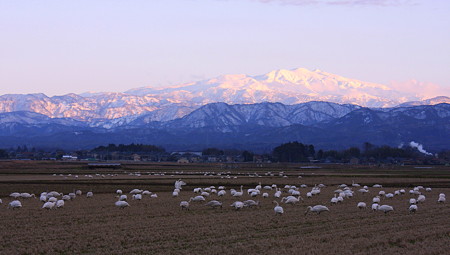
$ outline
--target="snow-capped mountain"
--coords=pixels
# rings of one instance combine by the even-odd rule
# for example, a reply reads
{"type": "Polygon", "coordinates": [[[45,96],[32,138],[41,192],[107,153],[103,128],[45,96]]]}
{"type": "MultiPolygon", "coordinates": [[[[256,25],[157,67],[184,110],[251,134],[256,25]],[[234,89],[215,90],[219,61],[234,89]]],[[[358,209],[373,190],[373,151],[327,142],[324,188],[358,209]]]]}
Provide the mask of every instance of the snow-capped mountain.
{"type": "Polygon", "coordinates": [[[313,101],[325,101],[343,104],[354,104],[366,107],[390,107],[410,101],[420,101],[426,98],[411,94],[400,92],[383,85],[351,79],[318,70],[310,71],[303,68],[291,70],[276,70],[263,75],[254,76],[244,75],[224,75],[212,79],[167,87],[146,87],[129,90],[123,93],[94,93],[78,95],[74,94],[49,97],[43,94],[14,95],[10,94],[0,96],[0,113],[19,111],[26,111],[40,113],[52,118],[70,118],[83,121],[89,121],[93,125],[101,125],[108,120],[116,119],[115,123],[108,123],[113,127],[132,122],[144,115],[147,122],[173,120],[184,116],[204,105],[211,103],[221,102],[229,104],[252,104],[266,102],[277,102],[287,105],[291,105],[313,101]]]}
{"type": "Polygon", "coordinates": [[[444,103],[450,104],[450,97],[444,96],[439,96],[433,98],[420,101],[418,101],[406,102],[399,105],[399,107],[406,107],[424,105],[434,105],[444,103]]]}

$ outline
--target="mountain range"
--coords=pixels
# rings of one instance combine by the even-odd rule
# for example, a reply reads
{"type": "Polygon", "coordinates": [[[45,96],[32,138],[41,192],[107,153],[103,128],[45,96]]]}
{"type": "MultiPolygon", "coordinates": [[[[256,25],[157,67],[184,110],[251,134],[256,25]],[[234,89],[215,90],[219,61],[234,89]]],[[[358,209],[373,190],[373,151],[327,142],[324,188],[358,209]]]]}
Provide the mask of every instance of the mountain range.
{"type": "Polygon", "coordinates": [[[427,99],[419,95],[397,91],[384,85],[353,80],[318,70],[312,71],[300,68],[293,70],[276,70],[260,76],[236,75],[225,75],[212,79],[163,88],[144,87],[130,90],[123,93],[86,93],[82,95],[72,94],[50,97],[43,94],[11,95],[0,96],[0,148],[24,145],[30,147],[78,149],[86,149],[110,143],[147,143],[161,145],[170,150],[190,150],[211,147],[250,149],[257,151],[269,151],[280,143],[294,140],[312,144],[323,149],[339,149],[360,145],[365,142],[395,146],[417,140],[430,150],[450,149],[450,97],[443,96],[427,99]]]}

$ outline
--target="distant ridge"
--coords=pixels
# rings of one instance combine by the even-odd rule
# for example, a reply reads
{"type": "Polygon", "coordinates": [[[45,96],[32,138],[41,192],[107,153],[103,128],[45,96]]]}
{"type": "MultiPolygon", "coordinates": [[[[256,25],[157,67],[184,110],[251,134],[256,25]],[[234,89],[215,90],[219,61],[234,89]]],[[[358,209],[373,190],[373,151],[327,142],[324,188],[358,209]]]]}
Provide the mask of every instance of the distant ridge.
{"type": "Polygon", "coordinates": [[[450,148],[450,104],[426,105],[377,109],[345,104],[338,104],[327,102],[310,102],[296,105],[286,105],[279,103],[267,103],[231,105],[224,103],[210,103],[180,118],[166,121],[152,121],[144,115],[131,119],[100,120],[92,122],[83,122],[68,118],[49,118],[45,115],[29,112],[0,113],[0,148],[8,148],[21,145],[40,148],[88,149],[101,145],[113,143],[118,144],[139,143],[159,145],[171,150],[189,150],[211,147],[249,149],[257,151],[269,151],[275,146],[287,141],[298,141],[309,144],[314,144],[317,148],[332,149],[340,149],[352,146],[360,146],[365,142],[380,145],[398,146],[413,141],[423,144],[428,151],[435,152],[450,148]]]}

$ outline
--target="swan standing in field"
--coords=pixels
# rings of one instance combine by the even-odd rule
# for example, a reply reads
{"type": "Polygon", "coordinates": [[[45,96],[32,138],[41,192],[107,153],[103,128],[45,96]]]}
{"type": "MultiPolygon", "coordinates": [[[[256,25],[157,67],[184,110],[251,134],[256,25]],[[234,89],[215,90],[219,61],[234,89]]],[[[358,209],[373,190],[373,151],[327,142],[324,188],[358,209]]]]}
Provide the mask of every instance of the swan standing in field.
{"type": "MultiPolygon", "coordinates": [[[[74,192],[70,193],[68,195],[70,199],[68,200],[72,199],[75,199],[76,197],[76,193],[74,192]]],[[[64,195],[63,196],[64,198],[64,195]]]]}
{"type": "Polygon", "coordinates": [[[269,196],[270,195],[266,192],[265,191],[262,195],[263,198],[268,198],[269,196]]]}
{"type": "Polygon", "coordinates": [[[384,212],[386,214],[391,211],[394,211],[394,208],[392,206],[386,205],[382,205],[380,206],[379,206],[377,210],[380,211],[384,212]]]}
{"type": "Polygon", "coordinates": [[[127,199],[127,195],[123,194],[125,195],[120,195],[119,200],[120,201],[126,201],[127,199]]]}
{"type": "Polygon", "coordinates": [[[64,200],[58,200],[56,203],[56,208],[60,208],[64,207],[65,203],[64,200]]]}
{"type": "Polygon", "coordinates": [[[115,204],[115,206],[120,208],[122,209],[126,207],[127,207],[131,206],[125,201],[116,201],[115,204]]]}
{"type": "Polygon", "coordinates": [[[144,190],[142,193],[142,195],[150,195],[153,193],[148,190],[144,190]]]}
{"type": "Polygon", "coordinates": [[[425,202],[426,198],[424,195],[419,195],[417,199],[417,203],[418,202],[422,203],[425,202]]]}
{"type": "Polygon", "coordinates": [[[183,210],[184,209],[189,210],[189,202],[187,201],[181,201],[180,204],[181,209],[183,210]]]}
{"type": "Polygon", "coordinates": [[[245,207],[250,207],[248,208],[259,206],[260,202],[259,204],[259,201],[249,200],[247,200],[243,202],[245,207]]]}
{"type": "Polygon", "coordinates": [[[13,200],[15,201],[12,201],[9,203],[7,208],[12,208],[13,210],[17,208],[21,208],[22,206],[21,202],[17,200],[13,200]]]}
{"type": "Polygon", "coordinates": [[[380,203],[380,198],[381,197],[377,196],[373,198],[372,201],[374,203],[380,203]]]}
{"type": "Polygon", "coordinates": [[[122,195],[123,193],[124,192],[120,189],[116,190],[116,192],[117,195],[122,195]]]}
{"type": "Polygon", "coordinates": [[[80,190],[76,190],[75,194],[78,196],[81,196],[82,195],[82,191],[80,190]]]}
{"type": "Polygon", "coordinates": [[[276,198],[280,198],[282,193],[282,191],[281,190],[277,188],[276,192],[274,194],[275,199],[276,198]]]}
{"type": "Polygon", "coordinates": [[[277,201],[273,201],[273,203],[276,203],[276,206],[274,208],[275,215],[282,215],[284,213],[284,209],[281,207],[277,201]]]}
{"type": "Polygon", "coordinates": [[[21,194],[17,192],[14,192],[9,195],[9,196],[15,199],[18,199],[21,195],[21,194]]]}
{"type": "Polygon", "coordinates": [[[42,209],[49,209],[47,210],[53,209],[56,203],[57,202],[46,202],[42,207],[42,209]]]}
{"type": "Polygon", "coordinates": [[[63,195],[62,198],[62,200],[67,201],[71,200],[71,197],[68,195],[63,195]]]}
{"type": "Polygon", "coordinates": [[[45,195],[41,195],[40,197],[40,201],[45,203],[47,200],[47,196],[45,195]]]}
{"type": "Polygon", "coordinates": [[[444,193],[441,193],[439,196],[438,201],[436,202],[441,203],[445,203],[446,202],[446,198],[444,193]]]}
{"type": "Polygon", "coordinates": [[[360,187],[360,184],[354,182],[354,180],[352,180],[352,186],[355,187],[360,187]]]}
{"type": "Polygon", "coordinates": [[[216,194],[220,197],[221,197],[225,195],[226,195],[226,191],[225,190],[221,190],[216,194]]]}
{"type": "Polygon", "coordinates": [[[320,213],[325,211],[329,211],[329,210],[326,206],[322,205],[316,205],[312,207],[310,206],[308,206],[306,211],[305,214],[305,216],[308,212],[312,211],[310,212],[316,212],[317,214],[321,214],[320,213]]]}
{"type": "Polygon", "coordinates": [[[241,185],[240,190],[240,192],[238,192],[236,191],[233,195],[233,197],[242,197],[243,193],[243,185],[241,185]]]}
{"type": "Polygon", "coordinates": [[[149,196],[152,198],[156,198],[159,196],[155,193],[154,193],[149,196]]]}
{"type": "Polygon", "coordinates": [[[236,208],[234,209],[239,210],[243,208],[244,207],[244,203],[240,201],[237,201],[235,202],[229,206],[236,208]]]}
{"type": "Polygon", "coordinates": [[[208,202],[204,205],[207,206],[212,207],[214,209],[218,207],[222,208],[222,203],[216,200],[212,200],[208,202]]]}
{"type": "Polygon", "coordinates": [[[360,189],[357,191],[363,194],[370,192],[369,191],[369,190],[362,188],[364,189],[360,189]]]}
{"type": "Polygon", "coordinates": [[[204,200],[206,199],[202,196],[194,196],[196,197],[191,197],[189,201],[198,202],[206,201],[204,200]]]}
{"type": "Polygon", "coordinates": [[[132,197],[133,200],[142,200],[142,194],[134,194],[132,197]]]}
{"type": "Polygon", "coordinates": [[[23,198],[31,198],[31,197],[35,198],[35,194],[25,193],[20,193],[20,197],[23,198]]]}
{"type": "Polygon", "coordinates": [[[357,205],[358,208],[361,209],[366,209],[366,203],[362,202],[359,202],[357,205]]]}
{"type": "Polygon", "coordinates": [[[0,200],[0,204],[3,204],[3,202],[1,198],[0,200]]]}
{"type": "Polygon", "coordinates": [[[410,204],[409,211],[410,213],[414,213],[418,210],[418,206],[414,204],[412,204],[411,206],[410,204]]]}
{"type": "Polygon", "coordinates": [[[93,192],[89,191],[88,193],[87,191],[86,197],[89,198],[93,197],[93,192]]]}
{"type": "Polygon", "coordinates": [[[139,189],[134,189],[130,191],[130,194],[139,194],[143,192],[143,190],[139,189]]]}
{"type": "Polygon", "coordinates": [[[289,196],[287,197],[282,197],[284,198],[280,201],[283,202],[286,204],[289,204],[294,205],[299,202],[300,202],[300,199],[304,200],[301,197],[297,198],[293,196],[289,196]]]}
{"type": "Polygon", "coordinates": [[[373,203],[371,207],[372,209],[372,211],[377,211],[379,207],[379,204],[377,203],[373,203]]]}

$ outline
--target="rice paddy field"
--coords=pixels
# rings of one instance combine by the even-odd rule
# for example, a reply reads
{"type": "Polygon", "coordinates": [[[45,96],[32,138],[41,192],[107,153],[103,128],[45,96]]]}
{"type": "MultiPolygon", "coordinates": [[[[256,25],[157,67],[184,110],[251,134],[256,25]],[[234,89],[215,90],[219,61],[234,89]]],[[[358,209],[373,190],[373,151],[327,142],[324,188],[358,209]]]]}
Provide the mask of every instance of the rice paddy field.
{"type": "Polygon", "coordinates": [[[372,166],[326,165],[274,164],[151,164],[123,162],[120,168],[88,168],[87,163],[70,162],[0,161],[0,197],[3,202],[0,206],[0,254],[449,254],[450,240],[450,203],[436,203],[440,193],[450,195],[450,167],[440,166],[372,166]],[[210,208],[203,202],[190,202],[189,210],[182,210],[179,202],[201,194],[193,193],[194,188],[206,188],[224,186],[227,194],[221,198],[212,193],[205,201],[216,200],[223,202],[223,208],[210,208]],[[283,191],[281,197],[289,196],[287,185],[295,185],[304,200],[294,205],[281,203],[281,198],[274,197],[275,190],[261,189],[261,193],[267,192],[270,197],[264,198],[260,195],[251,198],[247,193],[248,188],[255,188],[260,182],[262,187],[275,185],[283,191]],[[47,210],[41,208],[43,204],[39,198],[42,192],[56,191],[65,194],[70,193],[80,189],[84,194],[64,203],[64,208],[47,210]],[[391,193],[404,188],[407,193],[389,198],[381,196],[380,204],[392,205],[395,209],[387,214],[371,210],[372,200],[381,191],[391,193]],[[418,205],[418,212],[409,213],[409,199],[418,197],[409,193],[416,186],[430,187],[431,191],[419,190],[427,199],[418,205]],[[341,184],[346,184],[353,192],[353,196],[333,206],[330,201],[341,184]],[[23,207],[16,209],[7,208],[13,192],[36,194],[36,198],[20,199],[23,207]],[[234,201],[259,200],[260,206],[236,210],[230,206],[234,201]],[[130,206],[122,209],[115,206],[117,188],[127,194],[130,206]],[[133,189],[147,190],[158,196],[143,195],[142,200],[132,200],[129,192],[133,189]],[[330,210],[319,214],[311,213],[305,214],[307,206],[326,205],[330,210]],[[181,179],[186,183],[177,197],[172,196],[175,181],[181,179]],[[305,194],[318,184],[325,185],[318,194],[308,199],[305,194]],[[280,203],[284,210],[283,215],[275,215],[273,201],[280,203]],[[230,196],[230,189],[240,190],[243,184],[243,197],[230,196]],[[356,206],[358,202],[366,202],[368,209],[360,209],[356,206]],[[368,193],[358,192],[364,185],[368,186],[368,193]],[[92,198],[85,197],[88,191],[94,192],[92,198]],[[374,188],[373,184],[380,184],[383,188],[374,188]],[[362,185],[358,187],[352,186],[352,182],[362,185]]]}

